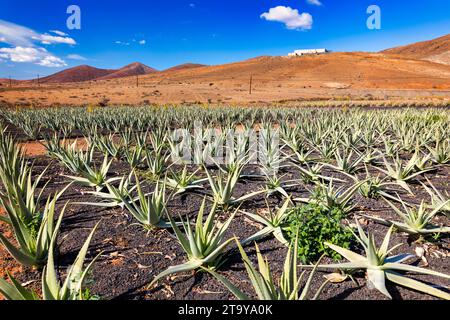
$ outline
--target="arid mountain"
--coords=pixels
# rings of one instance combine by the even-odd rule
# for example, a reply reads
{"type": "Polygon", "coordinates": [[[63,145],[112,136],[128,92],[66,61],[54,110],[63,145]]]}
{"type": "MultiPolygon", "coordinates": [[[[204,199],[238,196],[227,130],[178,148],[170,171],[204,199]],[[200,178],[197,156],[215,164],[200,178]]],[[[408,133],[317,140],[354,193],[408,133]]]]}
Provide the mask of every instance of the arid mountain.
{"type": "MultiPolygon", "coordinates": [[[[135,62],[116,70],[114,69],[101,69],[86,65],[83,65],[67,69],[46,77],[40,79],[40,83],[60,83],[81,82],[94,80],[98,81],[103,80],[108,80],[134,76],[139,75],[146,75],[160,72],[155,69],[138,62],[135,62]]],[[[199,64],[188,63],[170,68],[163,72],[170,72],[197,68],[206,66],[199,64]]],[[[0,83],[9,81],[9,79],[0,79],[0,83]]],[[[34,81],[37,79],[25,81],[26,82],[34,81]]]]}
{"type": "Polygon", "coordinates": [[[59,83],[80,82],[92,80],[102,77],[115,72],[114,70],[101,69],[86,65],[79,66],[64,70],[49,76],[40,79],[40,83],[59,83]]]}
{"type": "MultiPolygon", "coordinates": [[[[450,83],[444,79],[450,75],[450,66],[440,65],[428,62],[378,53],[357,52],[343,53],[336,52],[322,55],[315,55],[299,57],[261,57],[234,63],[191,69],[180,70],[171,74],[170,79],[164,79],[163,83],[169,82],[206,83],[234,83],[239,82],[248,83],[251,75],[255,86],[279,82],[292,87],[300,86],[325,87],[370,87],[403,88],[427,87],[432,83],[438,85],[446,82],[449,88],[450,83]]],[[[161,74],[149,75],[144,78],[150,80],[165,75],[161,74]]]]}
{"type": "Polygon", "coordinates": [[[382,51],[383,53],[390,54],[395,54],[410,58],[422,60],[426,60],[439,63],[446,64],[450,65],[450,33],[448,35],[431,40],[393,48],[382,51]]]}
{"type": "Polygon", "coordinates": [[[60,83],[81,82],[95,80],[102,80],[113,79],[132,76],[150,74],[158,71],[143,64],[136,62],[117,70],[111,69],[101,69],[86,65],[83,65],[67,69],[46,77],[40,79],[40,83],[60,83]]]}
{"type": "Polygon", "coordinates": [[[187,63],[179,65],[163,70],[165,71],[162,72],[168,72],[177,71],[181,70],[198,68],[202,67],[206,67],[207,65],[191,63],[187,63]]]}
{"type": "Polygon", "coordinates": [[[140,75],[144,75],[152,73],[158,72],[157,70],[138,62],[137,62],[130,64],[114,72],[98,78],[95,80],[102,80],[113,79],[132,76],[140,75]]]}

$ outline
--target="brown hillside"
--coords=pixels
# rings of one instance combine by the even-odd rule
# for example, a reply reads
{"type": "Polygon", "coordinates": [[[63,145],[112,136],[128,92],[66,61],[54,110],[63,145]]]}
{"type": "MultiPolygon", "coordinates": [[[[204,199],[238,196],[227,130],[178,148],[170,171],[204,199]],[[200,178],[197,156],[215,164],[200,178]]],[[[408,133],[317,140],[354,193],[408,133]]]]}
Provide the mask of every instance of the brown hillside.
{"type": "Polygon", "coordinates": [[[389,49],[383,51],[383,53],[390,54],[395,54],[400,55],[411,58],[431,61],[446,64],[450,64],[450,34],[436,39],[420,42],[408,45],[389,49]]]}
{"type": "Polygon", "coordinates": [[[102,80],[113,79],[132,76],[140,75],[144,75],[152,73],[158,72],[157,70],[147,66],[141,63],[135,62],[124,67],[112,73],[110,73],[102,77],[97,78],[96,80],[102,80]]]}
{"type": "MultiPolygon", "coordinates": [[[[327,82],[340,82],[348,85],[360,87],[372,87],[377,86],[406,88],[417,85],[427,86],[427,83],[441,80],[446,77],[450,76],[450,67],[443,66],[425,61],[420,61],[374,53],[332,53],[324,55],[296,57],[289,58],[285,57],[262,57],[235,63],[193,69],[181,70],[171,75],[170,81],[187,81],[191,83],[218,81],[232,83],[239,80],[248,81],[251,74],[256,82],[285,82],[293,86],[307,83],[316,86],[320,86],[327,82]]],[[[159,75],[148,75],[148,80],[153,79],[159,75]]]]}
{"type": "Polygon", "coordinates": [[[57,83],[80,82],[92,80],[105,76],[114,72],[115,70],[100,69],[86,65],[83,65],[68,69],[67,69],[49,76],[40,79],[40,83],[57,83]]]}
{"type": "Polygon", "coordinates": [[[165,71],[162,72],[167,72],[178,71],[187,69],[191,69],[203,67],[206,67],[207,65],[191,63],[187,63],[179,65],[163,70],[165,71]]]}

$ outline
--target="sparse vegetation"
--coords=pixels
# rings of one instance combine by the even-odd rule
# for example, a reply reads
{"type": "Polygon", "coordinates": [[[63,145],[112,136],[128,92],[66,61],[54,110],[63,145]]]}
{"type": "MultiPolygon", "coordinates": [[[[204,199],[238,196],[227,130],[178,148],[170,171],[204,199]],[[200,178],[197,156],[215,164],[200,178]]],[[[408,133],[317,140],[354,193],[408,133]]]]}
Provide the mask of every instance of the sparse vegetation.
{"type": "Polygon", "coordinates": [[[304,263],[316,262],[323,254],[327,255],[336,260],[341,259],[340,255],[326,246],[325,241],[348,249],[355,242],[350,228],[344,225],[343,221],[346,215],[339,207],[325,207],[316,203],[312,203],[296,207],[289,213],[287,233],[292,242],[297,236],[298,253],[300,260],[304,263]]]}

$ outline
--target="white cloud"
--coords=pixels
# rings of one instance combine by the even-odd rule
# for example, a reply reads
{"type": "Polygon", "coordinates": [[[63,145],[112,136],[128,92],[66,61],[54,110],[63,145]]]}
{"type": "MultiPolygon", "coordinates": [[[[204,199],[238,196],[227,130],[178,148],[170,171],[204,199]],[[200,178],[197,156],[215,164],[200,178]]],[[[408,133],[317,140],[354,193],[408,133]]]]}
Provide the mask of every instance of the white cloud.
{"type": "Polygon", "coordinates": [[[54,36],[47,34],[43,34],[36,37],[33,37],[33,39],[40,41],[41,41],[42,44],[65,44],[74,45],[76,44],[75,40],[69,37],[54,36]]]}
{"type": "Polygon", "coordinates": [[[0,48],[0,58],[6,59],[12,62],[27,63],[32,63],[47,67],[62,67],[67,65],[63,60],[53,55],[43,48],[25,47],[18,46],[13,48],[0,48]]]}
{"type": "Polygon", "coordinates": [[[88,59],[80,55],[76,54],[70,54],[65,58],[69,59],[74,60],[86,61],[88,59]]]}
{"type": "Polygon", "coordinates": [[[67,36],[69,35],[61,31],[57,30],[50,30],[50,32],[56,34],[60,36],[67,36]]]}
{"type": "Polygon", "coordinates": [[[46,33],[42,34],[38,33],[33,30],[29,28],[12,23],[0,19],[0,36],[3,40],[3,42],[7,43],[13,46],[18,46],[35,47],[34,42],[39,42],[42,44],[64,44],[75,45],[76,41],[72,38],[68,37],[63,33],[56,30],[50,31],[58,35],[57,36],[53,36],[46,33]],[[60,35],[64,34],[64,36],[60,35]]]}
{"type": "Polygon", "coordinates": [[[21,26],[2,20],[0,20],[0,36],[3,40],[3,42],[13,45],[22,46],[32,46],[32,37],[38,35],[34,31],[28,28],[21,26]]]}
{"type": "Polygon", "coordinates": [[[307,3],[313,5],[318,6],[322,6],[322,4],[320,0],[307,0],[307,3]]]}
{"type": "Polygon", "coordinates": [[[129,42],[115,41],[115,44],[128,46],[129,45],[131,44],[129,42]]]}
{"type": "Polygon", "coordinates": [[[142,40],[138,42],[140,43],[138,44],[142,45],[145,45],[146,44],[146,40],[142,40]]]}
{"type": "Polygon", "coordinates": [[[269,21],[283,22],[288,29],[297,30],[308,30],[312,28],[313,20],[312,16],[308,13],[299,13],[298,9],[293,9],[290,7],[279,6],[272,8],[267,12],[264,13],[259,17],[269,21]]]}
{"type": "Polygon", "coordinates": [[[196,6],[195,3],[191,3],[188,5],[192,8],[194,8],[196,6]]]}
{"type": "Polygon", "coordinates": [[[63,67],[68,65],[61,59],[57,57],[52,55],[48,55],[37,62],[37,64],[42,66],[49,67],[63,67]]]}
{"type": "Polygon", "coordinates": [[[0,20],[0,42],[10,45],[12,47],[6,48],[0,48],[0,58],[13,62],[22,63],[31,63],[47,67],[62,67],[67,65],[64,60],[54,55],[40,45],[62,44],[75,45],[76,41],[63,32],[56,30],[49,31],[56,35],[53,35],[46,33],[41,34],[29,28],[2,20],[0,20]]]}

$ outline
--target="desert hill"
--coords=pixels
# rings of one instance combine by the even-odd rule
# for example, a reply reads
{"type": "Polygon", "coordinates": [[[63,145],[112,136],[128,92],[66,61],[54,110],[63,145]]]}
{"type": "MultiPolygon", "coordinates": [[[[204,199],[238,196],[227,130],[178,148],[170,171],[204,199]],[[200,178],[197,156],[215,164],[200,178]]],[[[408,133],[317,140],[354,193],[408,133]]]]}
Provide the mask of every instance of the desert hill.
{"type": "Polygon", "coordinates": [[[51,75],[40,79],[40,83],[60,83],[77,82],[88,81],[96,79],[107,75],[115,72],[115,70],[101,69],[86,65],[79,66],[67,69],[51,75]]]}
{"type": "Polygon", "coordinates": [[[164,70],[163,72],[170,72],[183,70],[190,69],[198,68],[202,67],[206,67],[207,65],[202,64],[190,63],[184,63],[186,64],[181,64],[164,70]]]}
{"type": "Polygon", "coordinates": [[[98,80],[102,80],[113,79],[132,76],[140,75],[144,75],[152,73],[158,72],[157,70],[138,62],[136,62],[128,65],[114,72],[108,74],[104,76],[95,79],[98,80]]]}
{"type": "Polygon", "coordinates": [[[143,64],[136,62],[116,70],[112,69],[103,69],[97,68],[87,65],[82,65],[64,70],[40,79],[40,83],[63,83],[80,82],[96,80],[105,80],[140,75],[145,75],[151,73],[158,72],[158,71],[143,64]]]}
{"type": "Polygon", "coordinates": [[[393,48],[382,51],[383,53],[390,54],[395,54],[410,58],[418,59],[422,60],[426,60],[439,63],[448,64],[450,65],[450,34],[432,40],[420,42],[408,45],[393,48]]]}
{"type": "MultiPolygon", "coordinates": [[[[394,87],[405,88],[419,86],[427,86],[431,83],[441,83],[446,77],[450,77],[450,67],[426,61],[419,61],[406,58],[377,53],[356,52],[348,53],[343,52],[299,57],[261,57],[234,63],[191,69],[180,70],[171,74],[169,79],[164,81],[197,83],[230,82],[243,81],[248,82],[251,75],[256,83],[284,83],[294,87],[306,84],[314,87],[319,86],[326,86],[330,83],[341,83],[346,86],[371,87],[394,87]]],[[[149,80],[165,76],[162,74],[152,74],[145,77],[149,80]]]]}

